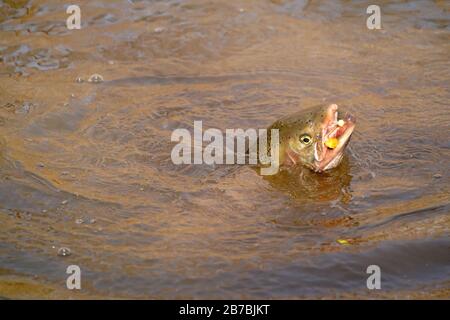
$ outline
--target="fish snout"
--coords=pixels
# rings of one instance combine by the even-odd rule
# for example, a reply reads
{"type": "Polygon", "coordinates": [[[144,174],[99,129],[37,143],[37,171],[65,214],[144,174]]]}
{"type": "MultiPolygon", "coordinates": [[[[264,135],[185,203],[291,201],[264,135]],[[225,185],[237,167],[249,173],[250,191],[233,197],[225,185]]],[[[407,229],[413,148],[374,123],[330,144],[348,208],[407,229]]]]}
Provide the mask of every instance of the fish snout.
{"type": "Polygon", "coordinates": [[[314,144],[314,169],[316,172],[320,172],[334,168],[339,164],[343,156],[343,153],[349,141],[355,126],[356,119],[352,114],[346,113],[341,119],[338,114],[338,106],[335,104],[330,104],[326,109],[322,129],[321,139],[314,144]]]}

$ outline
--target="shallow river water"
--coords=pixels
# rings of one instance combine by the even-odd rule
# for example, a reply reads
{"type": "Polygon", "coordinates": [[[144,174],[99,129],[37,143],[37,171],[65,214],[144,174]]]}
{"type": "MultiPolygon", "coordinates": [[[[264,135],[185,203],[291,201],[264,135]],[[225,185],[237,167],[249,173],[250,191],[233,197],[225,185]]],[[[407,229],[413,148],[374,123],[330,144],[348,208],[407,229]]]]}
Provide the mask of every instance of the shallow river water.
{"type": "Polygon", "coordinates": [[[0,298],[18,298],[450,298],[450,176],[449,111],[450,89],[450,7],[448,1],[379,1],[382,13],[382,30],[368,30],[366,25],[368,1],[251,0],[247,1],[99,1],[77,1],[81,9],[81,30],[67,30],[67,1],[4,1],[0,3],[0,298]],[[357,126],[343,163],[334,170],[321,175],[290,170],[265,178],[247,165],[230,171],[227,166],[175,165],[171,159],[171,132],[178,128],[192,129],[194,120],[202,120],[204,128],[264,128],[282,116],[318,103],[335,102],[349,109],[357,118],[357,126]],[[82,290],[66,290],[67,266],[75,264],[82,269],[82,290]],[[367,266],[380,266],[382,290],[367,290],[367,266]],[[100,74],[105,81],[98,83],[87,81],[92,74],[100,74]],[[64,256],[61,251],[65,246],[70,251],[64,256]]]}

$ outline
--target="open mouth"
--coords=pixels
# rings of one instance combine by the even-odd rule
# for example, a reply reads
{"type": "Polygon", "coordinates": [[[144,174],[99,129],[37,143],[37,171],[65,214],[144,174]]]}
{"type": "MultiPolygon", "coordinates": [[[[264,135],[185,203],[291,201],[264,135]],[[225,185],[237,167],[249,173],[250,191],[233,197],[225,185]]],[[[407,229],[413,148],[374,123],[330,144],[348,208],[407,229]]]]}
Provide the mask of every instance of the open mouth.
{"type": "Polygon", "coordinates": [[[349,141],[355,126],[356,119],[351,114],[347,113],[342,116],[339,116],[337,104],[333,104],[328,107],[323,124],[322,132],[320,141],[315,143],[314,148],[314,155],[315,159],[314,168],[317,172],[328,170],[337,166],[340,162],[342,158],[344,150],[349,141]]]}

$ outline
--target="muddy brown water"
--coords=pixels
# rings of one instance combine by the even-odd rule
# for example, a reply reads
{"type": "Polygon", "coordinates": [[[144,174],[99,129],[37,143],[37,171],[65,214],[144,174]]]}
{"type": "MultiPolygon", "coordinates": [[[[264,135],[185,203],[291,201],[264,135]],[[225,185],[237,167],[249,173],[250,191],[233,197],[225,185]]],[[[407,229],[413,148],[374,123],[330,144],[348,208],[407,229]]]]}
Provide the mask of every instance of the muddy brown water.
{"type": "Polygon", "coordinates": [[[0,1],[0,297],[9,298],[343,298],[450,298],[449,103],[450,46],[449,7],[448,1],[381,1],[382,30],[367,30],[366,23],[368,1],[345,1],[78,1],[82,15],[82,30],[68,30],[65,25],[67,2],[51,1],[0,1]],[[172,131],[177,128],[192,128],[194,120],[202,120],[205,128],[264,128],[279,117],[324,101],[340,103],[356,115],[358,122],[344,162],[336,170],[320,175],[290,170],[271,177],[262,177],[244,165],[235,171],[220,166],[174,165],[170,159],[172,131]],[[82,291],[66,290],[66,268],[73,263],[82,269],[82,291]],[[366,267],[378,264],[382,273],[382,289],[371,291],[366,288],[366,267]],[[86,80],[96,72],[104,77],[103,83],[91,83],[86,80]],[[70,248],[70,256],[57,255],[61,246],[70,248]]]}

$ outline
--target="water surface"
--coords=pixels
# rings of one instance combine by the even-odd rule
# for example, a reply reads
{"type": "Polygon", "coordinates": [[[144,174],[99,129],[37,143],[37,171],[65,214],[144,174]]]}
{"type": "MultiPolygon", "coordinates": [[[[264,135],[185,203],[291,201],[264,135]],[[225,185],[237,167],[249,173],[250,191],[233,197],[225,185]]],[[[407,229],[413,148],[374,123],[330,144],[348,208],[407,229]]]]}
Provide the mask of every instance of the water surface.
{"type": "Polygon", "coordinates": [[[325,298],[450,298],[450,275],[449,101],[450,47],[449,6],[447,1],[381,1],[382,30],[367,30],[366,23],[368,1],[176,1],[79,1],[82,13],[82,30],[68,30],[65,25],[67,2],[54,0],[2,1],[0,7],[0,296],[8,298],[325,298]],[[358,123],[344,162],[336,170],[320,175],[297,170],[285,171],[274,177],[261,177],[249,166],[230,171],[222,166],[174,165],[170,159],[172,131],[177,128],[192,128],[194,120],[202,120],[204,128],[265,128],[281,116],[324,102],[336,102],[356,115],[358,123]],[[82,291],[76,292],[66,290],[66,267],[74,263],[82,268],[82,291]],[[369,291],[366,287],[366,267],[375,263],[382,269],[382,291],[369,291]],[[94,84],[86,80],[97,72],[106,81],[94,84]],[[60,247],[69,247],[71,254],[64,257],[57,255],[60,247]]]}

